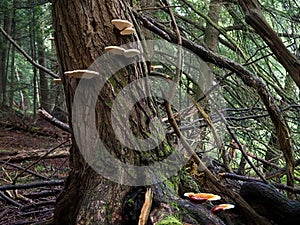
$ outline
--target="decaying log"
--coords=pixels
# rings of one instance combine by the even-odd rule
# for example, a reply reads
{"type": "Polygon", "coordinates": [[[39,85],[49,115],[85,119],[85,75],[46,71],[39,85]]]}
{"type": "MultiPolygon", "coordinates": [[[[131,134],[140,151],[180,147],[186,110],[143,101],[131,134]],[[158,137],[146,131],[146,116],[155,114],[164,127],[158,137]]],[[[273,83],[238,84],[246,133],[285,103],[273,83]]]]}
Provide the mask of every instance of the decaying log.
{"type": "Polygon", "coordinates": [[[300,202],[291,200],[286,197],[278,191],[273,187],[269,185],[265,184],[261,182],[245,182],[242,186],[240,193],[243,198],[260,214],[273,221],[278,225],[285,225],[287,224],[292,225],[296,225],[300,224],[300,202]]]}

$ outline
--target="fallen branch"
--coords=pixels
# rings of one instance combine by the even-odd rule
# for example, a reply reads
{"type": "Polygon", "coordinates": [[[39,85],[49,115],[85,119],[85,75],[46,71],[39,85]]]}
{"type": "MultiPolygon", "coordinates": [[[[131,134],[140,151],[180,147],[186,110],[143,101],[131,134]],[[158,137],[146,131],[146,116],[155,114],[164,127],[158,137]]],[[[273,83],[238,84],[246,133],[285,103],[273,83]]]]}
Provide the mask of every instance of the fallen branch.
{"type": "Polygon", "coordinates": [[[24,184],[20,184],[8,185],[4,185],[0,186],[0,191],[9,190],[26,189],[42,187],[55,186],[60,186],[64,184],[64,180],[50,180],[48,181],[35,182],[24,184]]]}
{"type": "Polygon", "coordinates": [[[300,62],[295,55],[292,54],[286,47],[276,33],[268,23],[263,14],[257,0],[239,0],[239,4],[243,10],[245,15],[245,20],[255,31],[264,41],[269,47],[272,51],[280,63],[286,70],[297,85],[300,89],[300,62]]]}
{"type": "Polygon", "coordinates": [[[138,225],[146,225],[150,212],[152,204],[153,193],[151,189],[152,188],[148,188],[145,194],[145,201],[142,207],[141,212],[139,219],[138,225]]]}
{"type": "Polygon", "coordinates": [[[34,199],[43,198],[51,196],[55,196],[59,194],[61,191],[61,189],[56,189],[52,190],[48,190],[36,192],[31,192],[27,194],[22,194],[27,198],[34,199]]]}
{"type": "MultiPolygon", "coordinates": [[[[232,173],[224,172],[219,174],[222,178],[226,178],[243,181],[252,182],[258,182],[263,183],[262,181],[256,178],[252,177],[250,177],[239,175],[232,173]]],[[[283,184],[277,183],[270,184],[277,188],[283,190],[285,190],[292,193],[299,194],[300,194],[300,189],[298,188],[291,187],[283,184]]]]}
{"type": "Polygon", "coordinates": [[[64,123],[53,116],[44,109],[42,108],[40,108],[39,111],[40,116],[48,122],[57,127],[69,133],[71,133],[71,132],[70,128],[68,124],[64,123]]]}
{"type": "Polygon", "coordinates": [[[7,39],[22,55],[33,65],[39,69],[45,72],[54,78],[59,78],[59,75],[56,74],[51,71],[45,67],[39,64],[32,59],[17,43],[6,33],[4,29],[0,27],[0,31],[7,39]]]}
{"type": "Polygon", "coordinates": [[[38,163],[39,162],[43,159],[45,158],[54,151],[65,144],[66,142],[67,144],[68,140],[66,141],[61,143],[55,147],[51,149],[44,154],[40,157],[34,162],[29,165],[20,173],[14,178],[13,183],[14,184],[15,184],[18,178],[31,167],[38,163]]]}
{"type": "MultiPolygon", "coordinates": [[[[42,157],[48,151],[37,149],[39,150],[34,150],[18,152],[16,155],[12,156],[8,156],[6,155],[1,157],[2,162],[3,161],[11,162],[22,162],[26,160],[36,160],[42,157]]],[[[44,157],[44,159],[45,159],[64,158],[69,156],[69,151],[66,149],[59,149],[56,151],[51,153],[44,157]]]]}
{"type": "MultiPolygon", "coordinates": [[[[2,167],[6,165],[9,166],[13,167],[14,168],[21,169],[19,170],[24,170],[25,168],[11,163],[1,160],[0,159],[0,163],[4,164],[3,165],[2,167]]],[[[48,179],[48,178],[33,171],[29,170],[26,171],[26,172],[40,178],[44,179],[48,179]]]]}
{"type": "Polygon", "coordinates": [[[24,206],[23,205],[15,201],[8,196],[2,191],[0,191],[0,198],[1,198],[7,202],[14,206],[20,207],[24,206]]]}

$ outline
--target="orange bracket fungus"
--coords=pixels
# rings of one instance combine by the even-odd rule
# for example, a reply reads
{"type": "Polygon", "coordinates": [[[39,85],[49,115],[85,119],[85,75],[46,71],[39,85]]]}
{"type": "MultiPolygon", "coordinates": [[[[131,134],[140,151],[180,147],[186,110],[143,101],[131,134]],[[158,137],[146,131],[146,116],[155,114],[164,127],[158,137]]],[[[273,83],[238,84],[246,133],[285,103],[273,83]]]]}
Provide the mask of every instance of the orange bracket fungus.
{"type": "Polygon", "coordinates": [[[221,204],[219,205],[218,205],[211,209],[211,212],[216,214],[217,213],[218,213],[225,210],[234,208],[235,206],[231,204],[221,204]]]}
{"type": "Polygon", "coordinates": [[[195,203],[202,203],[208,201],[214,201],[219,200],[222,198],[219,196],[214,194],[206,193],[195,193],[189,192],[191,193],[185,193],[184,196],[189,198],[189,200],[195,203]]]}
{"type": "Polygon", "coordinates": [[[130,35],[134,33],[135,31],[134,27],[133,29],[133,24],[127,20],[115,19],[114,19],[111,21],[113,25],[114,24],[117,29],[120,30],[120,34],[123,35],[130,35]]]}
{"type": "Polygon", "coordinates": [[[95,71],[87,70],[74,70],[72,71],[66,71],[64,74],[67,76],[69,76],[73,78],[77,78],[90,79],[97,75],[99,75],[99,73],[95,71]]]}

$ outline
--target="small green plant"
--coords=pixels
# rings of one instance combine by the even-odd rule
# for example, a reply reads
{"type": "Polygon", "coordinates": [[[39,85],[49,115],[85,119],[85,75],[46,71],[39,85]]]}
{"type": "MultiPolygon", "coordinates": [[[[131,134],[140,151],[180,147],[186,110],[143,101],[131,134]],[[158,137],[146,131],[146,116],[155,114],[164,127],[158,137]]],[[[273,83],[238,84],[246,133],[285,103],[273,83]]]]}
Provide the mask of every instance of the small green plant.
{"type": "Polygon", "coordinates": [[[172,216],[167,216],[167,217],[159,222],[158,223],[157,225],[183,225],[183,223],[179,221],[176,217],[172,216]]]}
{"type": "Polygon", "coordinates": [[[127,202],[129,207],[133,206],[134,205],[134,201],[131,197],[127,202]]]}

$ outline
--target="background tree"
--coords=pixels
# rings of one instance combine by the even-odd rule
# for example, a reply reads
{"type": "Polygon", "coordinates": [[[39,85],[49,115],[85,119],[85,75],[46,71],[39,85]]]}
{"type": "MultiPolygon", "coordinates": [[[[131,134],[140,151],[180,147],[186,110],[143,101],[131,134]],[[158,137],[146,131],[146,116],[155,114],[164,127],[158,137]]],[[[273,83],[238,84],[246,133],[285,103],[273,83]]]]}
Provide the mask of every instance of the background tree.
{"type": "MultiPolygon", "coordinates": [[[[12,48],[12,44],[5,36],[1,36],[2,40],[3,48],[1,48],[3,60],[1,60],[2,65],[1,80],[1,89],[3,106],[8,106],[13,110],[17,110],[22,113],[27,111],[35,113],[37,107],[41,105],[48,110],[52,110],[53,106],[49,97],[49,90],[50,80],[48,80],[43,70],[38,71],[35,66],[30,69],[30,62],[26,60],[20,53],[18,49],[12,48]],[[13,60],[15,65],[14,71],[11,71],[13,67],[7,65],[11,65],[13,60]],[[10,102],[6,102],[9,97],[10,102]]],[[[46,1],[38,3],[33,3],[29,1],[16,0],[12,2],[2,2],[3,5],[1,13],[3,17],[2,21],[4,25],[3,30],[6,34],[10,36],[14,42],[35,61],[44,67],[51,66],[50,57],[54,57],[54,53],[50,47],[50,39],[52,30],[50,13],[49,9],[50,5],[46,1]],[[15,33],[11,33],[14,26],[15,33]]]]}

